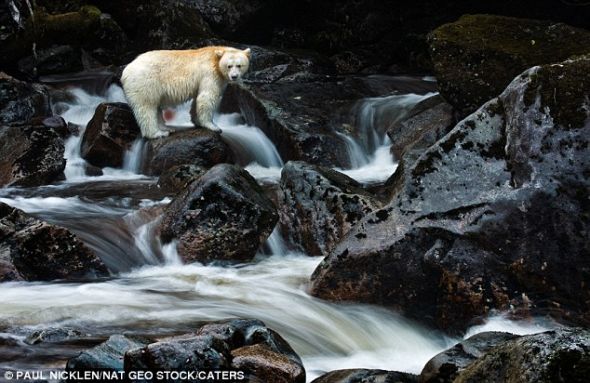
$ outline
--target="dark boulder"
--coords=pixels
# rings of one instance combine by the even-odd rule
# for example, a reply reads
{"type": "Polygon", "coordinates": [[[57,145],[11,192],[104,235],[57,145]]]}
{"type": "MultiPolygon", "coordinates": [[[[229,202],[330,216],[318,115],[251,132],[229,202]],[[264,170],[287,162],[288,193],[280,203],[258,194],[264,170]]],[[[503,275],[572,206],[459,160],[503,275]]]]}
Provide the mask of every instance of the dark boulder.
{"type": "Polygon", "coordinates": [[[21,14],[22,26],[14,33],[8,36],[0,48],[0,65],[11,70],[21,69],[32,76],[68,71],[78,68],[80,64],[84,65],[84,55],[88,56],[102,64],[121,64],[128,60],[128,52],[130,46],[126,35],[120,27],[111,17],[94,6],[77,4],[69,10],[62,10],[56,9],[54,13],[37,4],[32,5],[32,15],[28,8],[21,14]],[[59,53],[60,58],[56,60],[51,57],[52,53],[59,53]],[[54,46],[70,47],[65,50],[54,46]],[[40,55],[35,54],[33,47],[40,55]]]}
{"type": "Polygon", "coordinates": [[[590,229],[587,215],[590,165],[590,128],[587,105],[590,86],[590,56],[528,70],[512,82],[500,97],[489,102],[422,154],[391,186],[397,193],[380,217],[376,211],[358,223],[313,273],[311,288],[312,295],[335,300],[348,300],[379,304],[395,308],[414,318],[449,331],[460,331],[493,309],[509,311],[512,316],[549,315],[562,321],[590,324],[590,290],[580,287],[590,285],[590,229]]]}
{"type": "Polygon", "coordinates": [[[138,349],[145,347],[150,341],[146,339],[133,337],[129,337],[122,335],[112,335],[104,342],[90,349],[83,351],[77,356],[68,360],[66,367],[66,371],[80,371],[93,370],[116,371],[124,371],[124,357],[125,353],[131,350],[138,349]]]}
{"type": "Polygon", "coordinates": [[[0,124],[7,124],[15,122],[24,122],[30,120],[31,118],[51,115],[48,93],[45,87],[37,84],[32,84],[20,81],[9,76],[0,71],[0,124]]]}
{"type": "Polygon", "coordinates": [[[399,92],[426,93],[435,89],[435,84],[416,79],[381,76],[356,77],[352,76],[341,78],[325,77],[300,80],[307,75],[296,75],[291,81],[284,80],[270,84],[252,83],[246,87],[230,85],[226,91],[222,105],[223,110],[227,112],[240,112],[244,117],[247,124],[259,127],[275,145],[283,161],[298,160],[322,166],[349,168],[351,164],[348,145],[341,134],[350,134],[350,130],[355,128],[355,117],[350,114],[358,101],[364,98],[390,95],[399,92]]]}
{"type": "Polygon", "coordinates": [[[198,1],[194,4],[203,18],[215,33],[225,38],[244,41],[247,34],[252,34],[254,29],[259,28],[260,24],[266,18],[270,16],[266,2],[262,0],[245,1],[213,0],[198,1]]]}
{"type": "Polygon", "coordinates": [[[464,116],[473,112],[485,102],[499,95],[512,80],[524,70],[536,65],[555,63],[562,61],[573,55],[590,53],[590,32],[563,24],[546,21],[523,19],[489,15],[464,15],[456,22],[443,25],[432,32],[429,39],[431,56],[442,96],[464,116]]]}
{"type": "Polygon", "coordinates": [[[279,198],[279,212],[281,229],[289,240],[305,253],[314,256],[326,256],[353,226],[370,212],[378,211],[381,204],[376,198],[362,188],[359,183],[347,176],[331,169],[305,163],[291,161],[284,166],[281,175],[279,198]]]}
{"type": "Polygon", "coordinates": [[[474,335],[450,348],[440,353],[431,359],[424,367],[420,375],[420,381],[423,383],[452,383],[457,376],[466,368],[481,357],[492,348],[502,343],[520,337],[513,334],[498,332],[485,332],[474,335]]]}
{"type": "Polygon", "coordinates": [[[305,383],[305,373],[301,360],[289,345],[280,335],[266,327],[263,322],[257,320],[237,319],[206,324],[195,333],[164,339],[141,348],[128,351],[125,355],[125,371],[140,370],[144,371],[209,369],[214,370],[236,368],[244,372],[249,381],[271,381],[291,383],[305,383]]]}
{"type": "Polygon", "coordinates": [[[312,383],[416,383],[420,382],[419,377],[412,374],[392,371],[361,369],[345,369],[343,370],[336,370],[323,375],[312,381],[312,383]]]}
{"type": "Polygon", "coordinates": [[[237,370],[248,371],[248,378],[255,381],[260,381],[282,383],[305,383],[305,371],[300,361],[293,361],[286,356],[278,352],[271,350],[268,346],[262,344],[248,345],[231,351],[232,360],[231,367],[237,370]]]}
{"type": "Polygon", "coordinates": [[[140,129],[129,106],[124,103],[101,103],[96,109],[94,116],[89,122],[84,132],[81,144],[81,156],[94,166],[103,167],[122,167],[125,154],[132,146],[135,140],[141,138],[140,129]]]}
{"type": "Polygon", "coordinates": [[[232,153],[226,143],[222,140],[220,135],[207,129],[198,128],[171,133],[168,137],[148,141],[146,151],[145,170],[147,174],[154,175],[159,175],[176,166],[181,165],[196,165],[204,167],[209,167],[221,163],[227,163],[232,161],[232,153]]]}
{"type": "Polygon", "coordinates": [[[186,188],[189,184],[197,179],[204,174],[205,174],[208,169],[198,165],[188,164],[171,167],[159,176],[157,185],[163,189],[178,193],[186,188]]]}
{"type": "Polygon", "coordinates": [[[19,72],[26,74],[31,78],[42,75],[58,74],[63,73],[72,73],[82,71],[83,67],[81,52],[69,45],[58,45],[37,51],[35,55],[25,57],[18,61],[18,66],[19,72]]]}
{"type": "Polygon", "coordinates": [[[206,263],[214,261],[234,261],[243,262],[251,260],[260,246],[270,234],[279,219],[274,205],[265,195],[263,190],[249,173],[235,165],[221,164],[215,166],[195,181],[168,206],[160,225],[161,237],[164,242],[178,240],[178,252],[185,261],[197,261],[206,263]]]}
{"type": "Polygon", "coordinates": [[[37,186],[53,182],[62,178],[66,163],[64,156],[64,138],[67,133],[67,126],[61,117],[34,119],[26,123],[14,123],[10,125],[0,125],[0,186],[37,186]]]}
{"type": "Polygon", "coordinates": [[[108,12],[116,22],[120,24],[127,37],[133,42],[132,50],[138,53],[148,50],[159,49],[184,49],[191,48],[196,41],[213,36],[211,30],[199,11],[199,2],[184,1],[150,0],[145,1],[133,0],[123,2],[116,0],[100,0],[100,7],[104,12],[108,12]]]}
{"type": "Polygon", "coordinates": [[[452,129],[454,120],[452,107],[444,101],[441,97],[437,95],[429,98],[419,103],[408,112],[406,116],[387,127],[387,134],[392,142],[391,151],[397,159],[401,159],[407,153],[412,150],[418,150],[423,151],[432,145],[452,129]]]}
{"type": "Polygon", "coordinates": [[[491,349],[476,361],[463,370],[453,382],[458,383],[472,383],[481,382],[500,383],[505,382],[524,383],[531,382],[546,383],[561,382],[582,383],[588,380],[590,369],[590,332],[586,329],[575,328],[550,331],[534,335],[530,335],[507,341],[491,349]]]}
{"type": "Polygon", "coordinates": [[[103,276],[107,274],[107,269],[101,260],[83,243],[76,236],[66,229],[38,220],[17,209],[0,202],[0,271],[0,281],[18,280],[35,281],[45,281],[59,279],[78,279],[88,277],[103,276]]]}

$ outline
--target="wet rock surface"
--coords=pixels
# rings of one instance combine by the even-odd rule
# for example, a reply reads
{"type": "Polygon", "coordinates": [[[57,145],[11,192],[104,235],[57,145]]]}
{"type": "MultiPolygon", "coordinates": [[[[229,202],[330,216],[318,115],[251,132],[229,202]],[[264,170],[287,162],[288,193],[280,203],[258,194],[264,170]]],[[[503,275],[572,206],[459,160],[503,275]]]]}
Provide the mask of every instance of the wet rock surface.
{"type": "Polygon", "coordinates": [[[208,169],[198,165],[194,165],[183,165],[173,166],[160,175],[158,179],[157,185],[162,188],[169,191],[178,192],[186,188],[189,184],[205,174],[208,169]]]}
{"type": "Polygon", "coordinates": [[[555,66],[546,66],[528,71],[514,81],[499,98],[491,101],[455,127],[452,131],[421,155],[393,187],[398,193],[380,216],[373,212],[364,218],[320,265],[312,276],[311,294],[327,299],[369,302],[396,308],[407,315],[449,331],[459,331],[492,309],[507,310],[517,317],[538,314],[547,314],[567,322],[589,324],[588,291],[579,287],[590,283],[587,272],[590,268],[587,211],[588,183],[581,175],[588,172],[590,128],[588,124],[588,57],[583,57],[555,66]],[[548,96],[552,88],[556,98],[548,96]]]}
{"type": "Polygon", "coordinates": [[[187,262],[196,261],[207,263],[214,261],[230,261],[245,262],[251,260],[260,246],[270,234],[278,220],[276,208],[250,174],[235,165],[221,164],[215,166],[202,176],[189,185],[187,189],[170,204],[165,213],[160,226],[161,236],[164,242],[178,241],[177,248],[180,256],[187,262]]]}
{"type": "Polygon", "coordinates": [[[37,186],[53,182],[63,178],[63,173],[66,163],[64,156],[64,135],[67,130],[66,124],[60,117],[35,119],[28,122],[16,123],[9,125],[0,125],[0,186],[37,186]]]}
{"type": "Polygon", "coordinates": [[[474,335],[432,358],[424,367],[420,375],[420,381],[424,383],[452,383],[460,373],[494,347],[508,341],[519,338],[519,336],[512,334],[500,332],[485,332],[474,335]]]}
{"type": "Polygon", "coordinates": [[[256,344],[251,346],[247,346],[236,349],[231,352],[232,359],[231,366],[238,370],[244,370],[248,371],[249,379],[254,380],[261,380],[267,382],[287,383],[290,382],[305,383],[305,371],[300,360],[293,360],[286,356],[269,348],[266,344],[256,344]]]}
{"type": "Polygon", "coordinates": [[[17,122],[25,122],[35,117],[42,117],[51,115],[48,94],[47,90],[41,85],[27,83],[14,78],[0,71],[0,124],[2,125],[17,122]]]}
{"type": "Polygon", "coordinates": [[[338,133],[347,132],[353,123],[350,119],[349,112],[357,101],[365,97],[385,96],[399,92],[427,93],[435,89],[436,84],[418,79],[414,81],[385,76],[325,78],[320,80],[306,81],[295,81],[266,84],[251,84],[247,87],[231,86],[226,90],[223,107],[225,111],[240,111],[248,124],[259,127],[275,145],[284,161],[299,160],[323,166],[351,167],[346,141],[338,133]]]}
{"type": "Polygon", "coordinates": [[[483,381],[497,383],[510,381],[519,383],[532,382],[546,383],[559,381],[568,382],[586,382],[590,368],[590,332],[586,329],[577,328],[551,331],[535,335],[525,336],[505,342],[490,350],[460,373],[453,382],[460,383],[474,383],[483,381]]]}
{"type": "Polygon", "coordinates": [[[305,372],[300,358],[280,335],[265,326],[262,321],[251,319],[236,319],[227,321],[209,323],[198,329],[195,333],[169,338],[126,352],[124,360],[125,371],[140,370],[147,371],[168,370],[219,369],[226,370],[232,367],[238,368],[245,373],[248,379],[293,383],[305,383],[305,372]]]}
{"type": "Polygon", "coordinates": [[[429,38],[430,51],[441,94],[451,104],[464,116],[475,111],[482,104],[499,95],[514,78],[524,70],[533,66],[560,62],[572,56],[589,53],[590,39],[590,32],[559,23],[489,15],[467,15],[461,17],[458,21],[441,26],[432,32],[429,38]]]}
{"type": "Polygon", "coordinates": [[[94,116],[89,122],[82,138],[81,147],[81,156],[91,164],[100,167],[122,167],[126,151],[130,150],[135,140],[140,138],[141,134],[130,107],[124,103],[102,103],[96,109],[94,116]]]}
{"type": "Polygon", "coordinates": [[[392,154],[398,159],[402,159],[407,152],[414,151],[421,153],[441,138],[453,128],[455,120],[452,107],[444,101],[438,94],[419,103],[413,108],[408,113],[404,118],[393,123],[387,129],[387,134],[392,143],[391,148],[392,154]]]}
{"type": "Polygon", "coordinates": [[[343,174],[328,168],[312,165],[302,162],[288,162],[282,170],[278,205],[279,209],[281,229],[292,244],[296,245],[304,253],[315,256],[321,255],[325,257],[353,226],[370,212],[377,211],[381,205],[380,201],[363,189],[361,184],[343,174]]]}
{"type": "Polygon", "coordinates": [[[100,259],[72,233],[66,229],[38,220],[17,209],[0,202],[0,281],[20,280],[33,281],[45,281],[59,279],[78,279],[107,275],[107,269],[100,259]]]}
{"type": "Polygon", "coordinates": [[[346,369],[344,370],[336,370],[323,375],[312,381],[312,383],[417,383],[421,381],[418,376],[412,374],[392,371],[361,369],[346,369]]]}
{"type": "Polygon", "coordinates": [[[137,337],[129,337],[122,335],[112,335],[104,342],[90,349],[84,351],[74,358],[68,360],[66,367],[67,371],[103,370],[108,371],[124,371],[124,354],[128,351],[144,347],[151,341],[137,337]]]}
{"type": "Polygon", "coordinates": [[[222,140],[220,135],[207,129],[198,128],[175,132],[164,138],[153,140],[149,140],[146,145],[146,162],[144,166],[147,174],[154,175],[159,175],[176,166],[183,165],[195,165],[203,167],[209,167],[221,163],[227,163],[232,162],[232,154],[226,143],[222,140]]]}

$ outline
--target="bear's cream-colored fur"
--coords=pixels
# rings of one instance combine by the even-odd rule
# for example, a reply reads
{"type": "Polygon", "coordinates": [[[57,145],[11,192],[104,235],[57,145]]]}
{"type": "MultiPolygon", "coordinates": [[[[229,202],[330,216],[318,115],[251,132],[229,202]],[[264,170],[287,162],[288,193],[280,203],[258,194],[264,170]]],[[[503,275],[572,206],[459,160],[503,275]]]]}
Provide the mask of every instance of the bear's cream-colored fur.
{"type": "Polygon", "coordinates": [[[151,51],[141,54],[124,69],[121,80],[126,97],[144,137],[153,138],[167,136],[169,132],[159,128],[164,126],[161,108],[180,104],[192,98],[196,98],[196,114],[199,125],[215,131],[221,131],[213,122],[213,117],[228,82],[239,81],[248,69],[251,49],[241,50],[229,47],[212,46],[193,50],[163,50],[151,51]]]}

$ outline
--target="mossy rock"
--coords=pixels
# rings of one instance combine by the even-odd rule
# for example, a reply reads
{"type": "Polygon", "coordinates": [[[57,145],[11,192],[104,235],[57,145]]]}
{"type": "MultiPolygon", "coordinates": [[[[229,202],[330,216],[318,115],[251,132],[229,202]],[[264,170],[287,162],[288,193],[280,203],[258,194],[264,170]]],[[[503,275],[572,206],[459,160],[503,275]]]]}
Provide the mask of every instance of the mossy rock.
{"type": "Polygon", "coordinates": [[[590,32],[563,24],[544,21],[488,15],[465,15],[455,22],[443,25],[432,32],[429,37],[430,51],[442,96],[465,116],[492,98],[498,96],[515,77],[524,70],[533,66],[563,61],[574,55],[582,55],[590,52],[590,32]]]}

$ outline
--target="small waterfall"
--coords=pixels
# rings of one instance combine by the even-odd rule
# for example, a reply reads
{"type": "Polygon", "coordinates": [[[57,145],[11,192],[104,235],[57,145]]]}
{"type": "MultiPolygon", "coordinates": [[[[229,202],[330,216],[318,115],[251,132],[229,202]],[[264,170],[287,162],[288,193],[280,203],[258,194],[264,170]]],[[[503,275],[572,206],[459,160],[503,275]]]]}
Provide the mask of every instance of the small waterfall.
{"type": "Polygon", "coordinates": [[[278,224],[277,225],[272,232],[260,250],[260,253],[264,255],[279,256],[284,256],[293,253],[293,252],[289,250],[286,242],[280,232],[278,224]]]}
{"type": "Polygon", "coordinates": [[[223,132],[222,137],[232,149],[233,153],[238,154],[238,161],[243,166],[255,163],[263,167],[270,168],[279,168],[283,166],[283,162],[275,146],[270,140],[259,128],[246,125],[240,122],[241,116],[237,113],[232,114],[223,114],[218,116],[216,120],[223,132]]]}
{"type": "Polygon", "coordinates": [[[353,135],[349,136],[342,133],[336,132],[343,139],[347,146],[351,165],[351,169],[335,169],[360,182],[368,183],[386,180],[395,170],[397,165],[389,150],[391,142],[386,132],[388,127],[404,118],[411,110],[415,106],[420,102],[435,95],[435,93],[429,93],[424,95],[411,94],[397,95],[364,99],[358,102],[352,110],[355,130],[353,135]]]}
{"type": "Polygon", "coordinates": [[[130,172],[139,174],[141,172],[143,161],[145,157],[146,145],[147,141],[141,138],[134,141],[130,149],[126,152],[124,157],[122,169],[130,172]]]}

